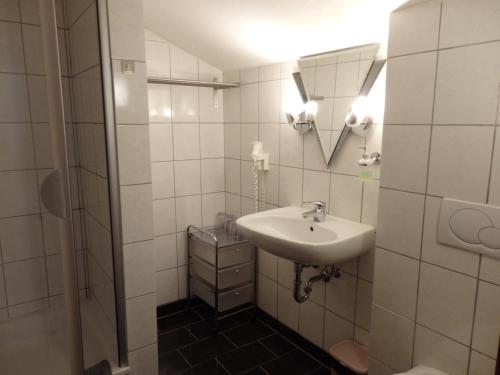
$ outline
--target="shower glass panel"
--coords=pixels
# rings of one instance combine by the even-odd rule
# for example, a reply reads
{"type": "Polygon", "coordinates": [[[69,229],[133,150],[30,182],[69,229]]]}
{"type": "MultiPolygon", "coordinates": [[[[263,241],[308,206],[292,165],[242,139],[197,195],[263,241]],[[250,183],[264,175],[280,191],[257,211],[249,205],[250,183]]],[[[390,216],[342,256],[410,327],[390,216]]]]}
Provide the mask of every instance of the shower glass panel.
{"type": "MultiPolygon", "coordinates": [[[[71,373],[69,351],[72,346],[67,333],[67,310],[64,297],[68,292],[63,282],[62,253],[58,220],[41,201],[40,186],[54,168],[46,73],[43,54],[48,52],[42,42],[38,1],[23,1],[11,0],[0,2],[0,42],[2,46],[0,57],[0,374],[42,375],[71,373]]],[[[64,107],[65,131],[70,178],[72,213],[77,276],[82,339],[82,353],[85,369],[105,359],[113,365],[118,365],[116,309],[107,163],[98,26],[97,1],[79,0],[56,0],[57,29],[64,107]]]]}

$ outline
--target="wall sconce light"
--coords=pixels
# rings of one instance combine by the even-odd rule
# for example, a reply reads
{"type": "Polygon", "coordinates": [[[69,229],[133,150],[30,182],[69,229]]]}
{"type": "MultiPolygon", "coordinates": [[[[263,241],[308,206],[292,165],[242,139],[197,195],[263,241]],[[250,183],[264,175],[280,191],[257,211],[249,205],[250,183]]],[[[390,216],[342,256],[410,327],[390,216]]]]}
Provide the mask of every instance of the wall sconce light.
{"type": "Polygon", "coordinates": [[[286,116],[289,125],[290,125],[301,134],[305,134],[307,132],[312,129],[312,127],[318,107],[317,102],[313,101],[308,101],[298,115],[295,116],[287,111],[286,116]]]}
{"type": "Polygon", "coordinates": [[[365,96],[359,96],[353,103],[350,111],[347,115],[345,119],[345,125],[349,127],[352,131],[358,135],[362,136],[366,136],[372,125],[374,121],[372,116],[368,112],[368,108],[367,101],[365,96]]]}

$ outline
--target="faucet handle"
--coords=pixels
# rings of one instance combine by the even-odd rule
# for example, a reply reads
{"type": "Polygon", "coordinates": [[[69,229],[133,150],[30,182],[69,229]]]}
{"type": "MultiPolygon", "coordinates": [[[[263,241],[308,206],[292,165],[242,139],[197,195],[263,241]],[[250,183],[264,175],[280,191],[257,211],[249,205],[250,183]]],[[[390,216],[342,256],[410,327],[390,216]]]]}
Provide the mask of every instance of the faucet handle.
{"type": "Polygon", "coordinates": [[[324,201],[316,201],[312,202],[312,204],[317,211],[325,211],[326,209],[326,202],[324,201]]]}

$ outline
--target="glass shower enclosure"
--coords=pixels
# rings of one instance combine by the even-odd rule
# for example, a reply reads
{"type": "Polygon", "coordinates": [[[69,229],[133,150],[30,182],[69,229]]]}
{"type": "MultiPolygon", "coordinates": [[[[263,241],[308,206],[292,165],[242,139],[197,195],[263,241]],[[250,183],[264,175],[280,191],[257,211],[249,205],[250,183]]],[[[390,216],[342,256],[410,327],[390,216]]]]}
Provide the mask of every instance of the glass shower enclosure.
{"type": "Polygon", "coordinates": [[[31,375],[62,374],[81,375],[87,369],[104,361],[114,369],[127,363],[123,326],[123,313],[119,301],[123,294],[120,256],[117,252],[119,233],[112,213],[110,195],[116,170],[112,164],[114,157],[112,123],[107,127],[104,95],[106,90],[105,73],[110,61],[106,51],[107,14],[105,1],[89,0],[6,0],[0,2],[0,152],[0,373],[31,375]]]}

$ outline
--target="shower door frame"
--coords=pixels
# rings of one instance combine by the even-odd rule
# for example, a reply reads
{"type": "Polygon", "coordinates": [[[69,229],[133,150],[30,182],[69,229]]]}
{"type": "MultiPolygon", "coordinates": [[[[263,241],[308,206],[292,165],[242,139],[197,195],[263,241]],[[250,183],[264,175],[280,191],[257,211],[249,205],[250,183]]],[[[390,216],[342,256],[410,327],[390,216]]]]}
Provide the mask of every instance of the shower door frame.
{"type": "Polygon", "coordinates": [[[98,25],[101,63],[101,73],[102,89],[104,105],[106,149],[107,159],[109,197],[110,201],[110,214],[112,233],[113,261],[115,296],[115,303],[119,367],[128,366],[128,355],[125,296],[125,287],[122,236],[122,225],[118,155],[116,130],[115,123],[113,78],[109,24],[108,0],[97,0],[98,25]]]}
{"type": "MultiPolygon", "coordinates": [[[[61,223],[61,237],[64,244],[62,248],[64,285],[68,319],[69,334],[70,366],[72,375],[83,375],[85,367],[80,306],[77,277],[76,260],[71,214],[71,207],[67,149],[65,138],[65,123],[63,105],[62,84],[58,44],[55,0],[38,0],[39,4],[45,63],[46,69],[50,119],[52,131],[55,169],[60,171],[62,177],[63,207],[66,211],[65,217],[61,223]]],[[[118,353],[118,366],[123,367],[128,366],[128,355],[123,257],[121,221],[121,209],[116,130],[115,126],[112,63],[110,48],[108,9],[107,0],[96,0],[98,33],[101,67],[102,97],[103,102],[109,198],[112,241],[116,323],[116,338],[118,353]]],[[[58,191],[52,191],[52,196],[57,195],[58,191]]]]}

